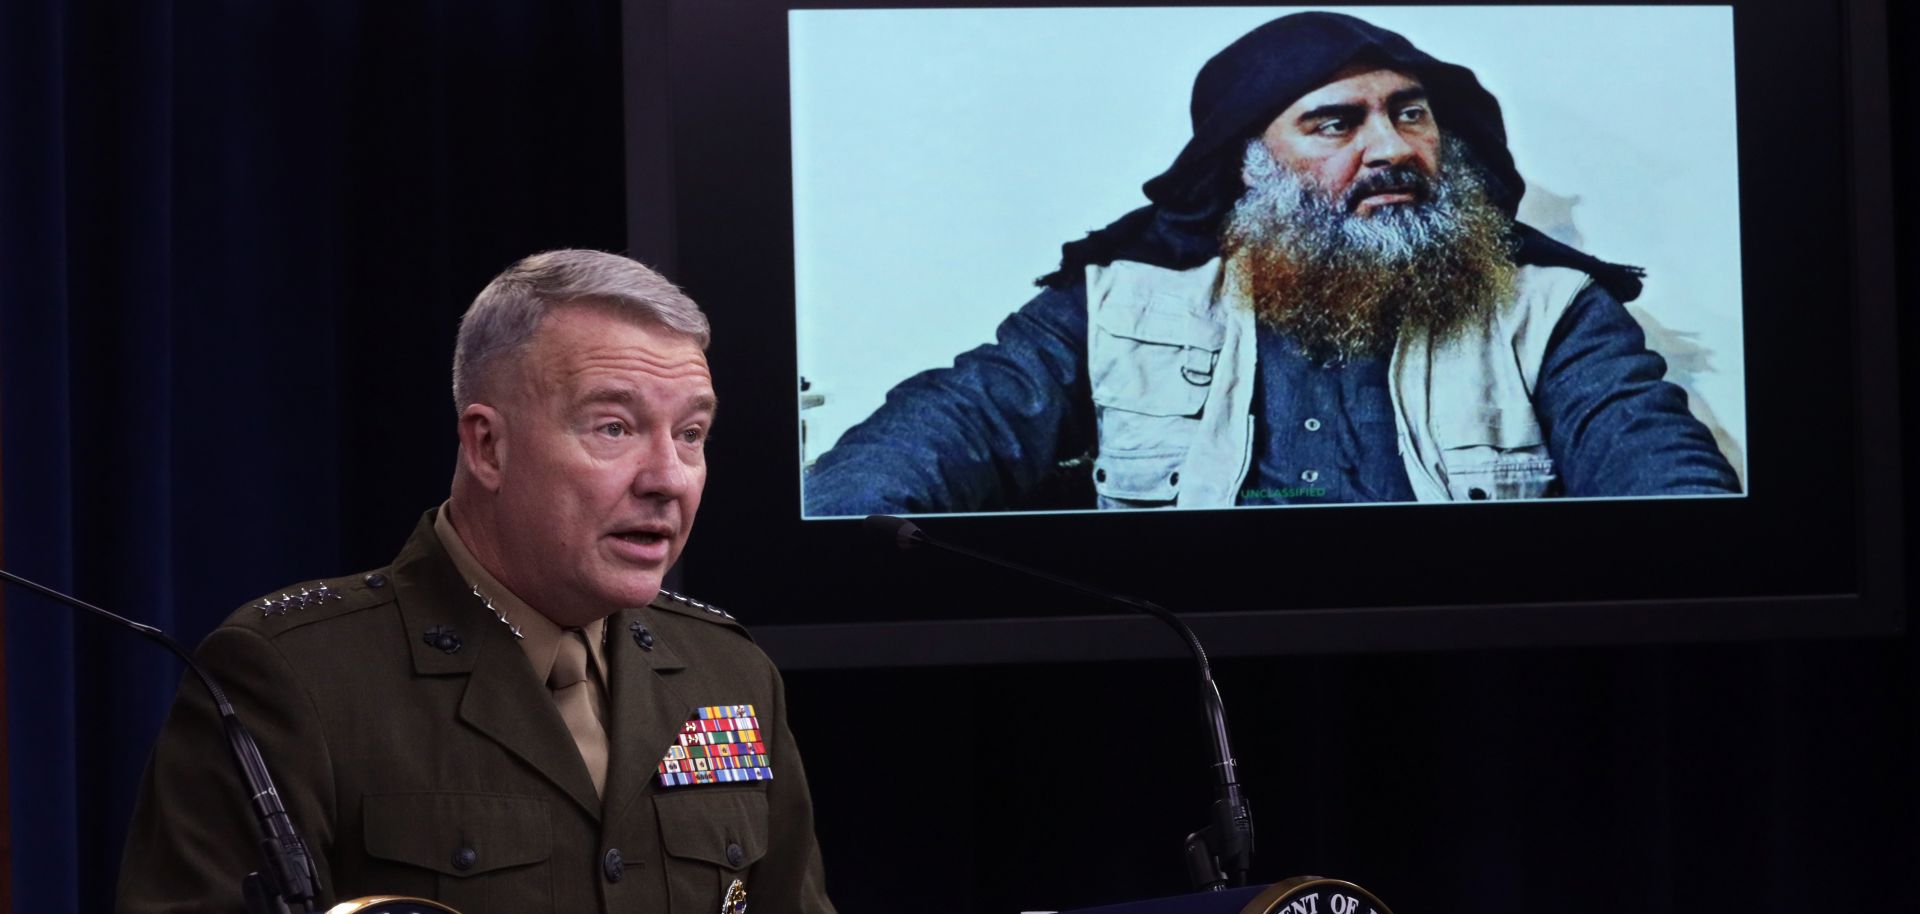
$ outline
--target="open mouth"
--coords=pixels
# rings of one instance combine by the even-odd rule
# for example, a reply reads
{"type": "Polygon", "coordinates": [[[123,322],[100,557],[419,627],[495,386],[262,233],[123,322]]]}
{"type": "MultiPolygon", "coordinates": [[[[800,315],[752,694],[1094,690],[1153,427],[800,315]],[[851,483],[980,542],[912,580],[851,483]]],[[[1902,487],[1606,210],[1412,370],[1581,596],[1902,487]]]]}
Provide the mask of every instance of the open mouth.
{"type": "Polygon", "coordinates": [[[673,551],[671,528],[667,526],[648,527],[615,531],[609,536],[613,554],[628,562],[647,567],[656,566],[670,559],[673,551]]]}

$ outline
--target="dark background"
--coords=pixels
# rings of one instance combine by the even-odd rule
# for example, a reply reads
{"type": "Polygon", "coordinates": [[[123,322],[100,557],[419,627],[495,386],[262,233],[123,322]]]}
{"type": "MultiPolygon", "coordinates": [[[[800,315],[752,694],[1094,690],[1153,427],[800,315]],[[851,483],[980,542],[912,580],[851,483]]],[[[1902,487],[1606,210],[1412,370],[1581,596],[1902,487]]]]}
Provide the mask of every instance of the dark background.
{"type": "MultiPolygon", "coordinates": [[[[443,498],[455,444],[446,377],[457,316],[489,277],[522,254],[558,246],[627,247],[618,0],[502,4],[333,2],[283,3],[13,0],[0,24],[0,478],[5,567],[197,640],[235,605],[286,583],[386,563],[421,511],[443,498]]],[[[1404,912],[1912,909],[1917,858],[1915,638],[1904,637],[1227,659],[1218,668],[1260,828],[1259,879],[1311,872],[1357,880],[1404,912]]],[[[792,672],[793,719],[813,777],[830,890],[843,909],[1014,912],[1183,891],[1179,839],[1201,822],[1205,759],[1185,668],[1168,661],[792,672]],[[876,719],[900,727],[913,751],[877,760],[869,735],[876,719]]],[[[12,906],[21,912],[106,911],[138,773],[179,672],[159,651],[16,593],[4,602],[12,906]]],[[[782,574],[790,581],[790,606],[731,606],[750,623],[842,600],[832,568],[793,568],[757,555],[705,555],[697,534],[687,575],[782,574]]],[[[1896,57],[1891,87],[1896,169],[1914,153],[1912,67],[1896,57]]],[[[1913,249],[1911,182],[1895,184],[1899,251],[1913,249]]],[[[1895,4],[1888,44],[1902,49],[1916,37],[1913,14],[1895,4]]],[[[715,447],[760,448],[755,428],[734,424],[715,447]]],[[[1916,341],[1904,292],[1900,342],[1916,341]]],[[[1804,111],[1804,122],[1831,124],[1838,111],[1804,111]]],[[[1900,403],[1917,402],[1909,367],[1900,403]]]]}

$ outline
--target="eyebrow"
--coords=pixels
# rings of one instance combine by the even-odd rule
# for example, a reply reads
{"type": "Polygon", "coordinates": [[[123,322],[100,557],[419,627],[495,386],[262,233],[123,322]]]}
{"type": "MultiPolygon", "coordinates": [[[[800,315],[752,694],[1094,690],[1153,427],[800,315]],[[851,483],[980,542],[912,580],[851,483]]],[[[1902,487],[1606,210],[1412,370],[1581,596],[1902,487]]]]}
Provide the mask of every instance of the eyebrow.
{"type": "MultiPolygon", "coordinates": [[[[1365,117],[1368,106],[1358,103],[1332,103],[1310,109],[1299,116],[1298,122],[1305,123],[1313,121],[1345,118],[1354,119],[1365,117]]],[[[1391,110],[1416,102],[1425,102],[1429,98],[1424,88],[1410,87],[1393,92],[1387,97],[1385,105],[1391,110]]]]}
{"type": "Polygon", "coordinates": [[[1299,115],[1298,122],[1303,123],[1320,120],[1345,119],[1357,119],[1365,115],[1366,109],[1365,105],[1346,103],[1337,103],[1318,106],[1299,115]]]}
{"type": "Polygon", "coordinates": [[[1411,87],[1389,94],[1386,104],[1388,108],[1398,108],[1416,102],[1428,102],[1428,95],[1424,88],[1411,87]]]}
{"type": "Polygon", "coordinates": [[[602,387],[592,389],[581,399],[581,403],[607,403],[626,404],[631,402],[636,398],[632,389],[616,387],[602,387]]]}

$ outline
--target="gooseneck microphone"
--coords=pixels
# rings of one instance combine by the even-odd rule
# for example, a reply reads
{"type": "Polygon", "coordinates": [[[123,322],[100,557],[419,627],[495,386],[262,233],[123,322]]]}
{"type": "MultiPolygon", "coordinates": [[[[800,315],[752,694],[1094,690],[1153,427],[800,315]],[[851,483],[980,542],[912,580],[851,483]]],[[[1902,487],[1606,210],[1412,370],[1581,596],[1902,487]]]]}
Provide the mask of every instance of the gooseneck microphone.
{"type": "Polygon", "coordinates": [[[1102,590],[1067,578],[931,538],[912,522],[894,516],[870,515],[863,522],[864,528],[905,551],[925,546],[1007,569],[1137,611],[1159,620],[1175,630],[1189,647],[1197,666],[1202,703],[1213,755],[1213,795],[1208,826],[1188,836],[1184,846],[1189,873],[1197,889],[1217,890],[1246,884],[1254,849],[1254,833],[1249,806],[1237,779],[1236,761],[1230,746],[1223,703],[1212,675],[1205,648],[1186,622],[1170,611],[1151,602],[1102,590]]]}
{"type": "Polygon", "coordinates": [[[0,580],[12,582],[57,602],[79,609],[126,627],[170,649],[199,677],[214,699],[230,749],[247,791],[261,834],[261,847],[266,859],[266,870],[249,873],[242,883],[249,914],[295,914],[314,910],[321,891],[318,874],[306,845],[298,835],[272,781],[256,742],[239,720],[223,690],[180,644],[158,628],[139,623],[1,569],[0,580]]]}

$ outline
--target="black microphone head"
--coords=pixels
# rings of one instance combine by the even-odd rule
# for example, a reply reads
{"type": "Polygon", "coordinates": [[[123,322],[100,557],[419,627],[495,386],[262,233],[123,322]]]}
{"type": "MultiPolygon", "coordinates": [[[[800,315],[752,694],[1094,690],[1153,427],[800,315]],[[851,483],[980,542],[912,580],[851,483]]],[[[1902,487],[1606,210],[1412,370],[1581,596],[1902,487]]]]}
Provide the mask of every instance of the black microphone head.
{"type": "Polygon", "coordinates": [[[863,528],[877,536],[891,541],[894,545],[903,550],[914,548],[927,540],[926,536],[915,524],[902,518],[886,515],[870,515],[863,520],[863,528]]]}

